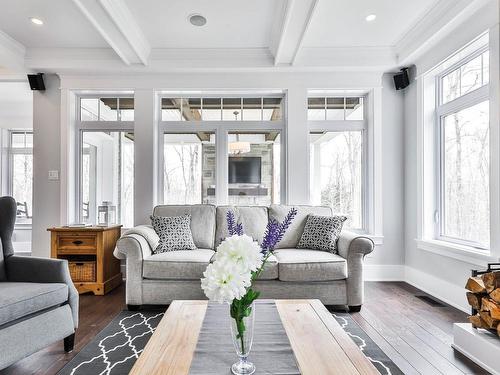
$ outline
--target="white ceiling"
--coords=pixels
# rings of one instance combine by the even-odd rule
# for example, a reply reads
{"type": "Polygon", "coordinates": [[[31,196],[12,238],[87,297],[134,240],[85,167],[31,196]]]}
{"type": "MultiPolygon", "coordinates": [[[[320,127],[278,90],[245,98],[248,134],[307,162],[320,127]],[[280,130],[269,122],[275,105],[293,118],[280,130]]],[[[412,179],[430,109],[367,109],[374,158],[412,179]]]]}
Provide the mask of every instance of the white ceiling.
{"type": "Polygon", "coordinates": [[[446,30],[447,24],[491,0],[242,0],[0,0],[0,67],[19,72],[29,71],[82,73],[87,72],[160,72],[195,69],[294,69],[367,70],[386,71],[404,63],[411,63],[410,57],[421,44],[426,25],[433,24],[433,29],[446,30]],[[189,24],[188,16],[197,12],[207,18],[207,24],[201,28],[189,24]],[[29,21],[30,16],[44,20],[44,26],[36,26],[29,21]],[[370,23],[364,19],[369,14],[377,14],[376,20],[370,23]],[[400,45],[405,47],[405,53],[401,54],[400,45]]]}
{"type": "Polygon", "coordinates": [[[124,0],[153,48],[262,48],[269,47],[272,26],[278,11],[283,0],[172,0],[168,1],[154,0],[124,0]],[[188,16],[195,13],[201,14],[208,20],[204,27],[195,27],[188,22],[188,16]]]}
{"type": "Polygon", "coordinates": [[[101,47],[110,47],[85,17],[81,13],[71,0],[0,0],[0,29],[22,44],[26,47],[80,48],[101,47]],[[41,18],[44,22],[43,26],[34,25],[30,20],[31,17],[41,18]]]}
{"type": "Polygon", "coordinates": [[[435,5],[440,0],[352,0],[346,1],[334,0],[332,1],[320,1],[311,22],[303,43],[304,47],[346,47],[369,46],[394,46],[407,31],[430,10],[431,6],[435,5]],[[365,22],[366,15],[374,14],[378,17],[372,22],[365,22]]]}

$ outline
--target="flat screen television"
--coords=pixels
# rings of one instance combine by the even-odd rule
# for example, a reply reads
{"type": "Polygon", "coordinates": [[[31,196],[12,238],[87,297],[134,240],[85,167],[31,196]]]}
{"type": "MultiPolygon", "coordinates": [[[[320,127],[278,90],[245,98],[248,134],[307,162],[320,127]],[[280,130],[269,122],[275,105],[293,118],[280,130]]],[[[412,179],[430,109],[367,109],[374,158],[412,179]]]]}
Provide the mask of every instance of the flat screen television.
{"type": "Polygon", "coordinates": [[[228,164],[228,179],[230,184],[244,183],[253,184],[261,184],[261,157],[230,157],[228,164]]]}

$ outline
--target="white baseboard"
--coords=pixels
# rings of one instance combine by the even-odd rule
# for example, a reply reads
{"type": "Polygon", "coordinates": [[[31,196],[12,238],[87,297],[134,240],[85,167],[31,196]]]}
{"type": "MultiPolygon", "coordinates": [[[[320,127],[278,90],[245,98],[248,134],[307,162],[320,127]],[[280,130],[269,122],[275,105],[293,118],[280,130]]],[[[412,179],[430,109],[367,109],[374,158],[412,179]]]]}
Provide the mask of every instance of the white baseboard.
{"type": "Polygon", "coordinates": [[[405,281],[405,265],[368,265],[364,264],[364,281],[405,281]]]}
{"type": "Polygon", "coordinates": [[[405,265],[405,281],[409,284],[431,295],[456,308],[467,313],[470,313],[470,307],[467,303],[465,290],[462,286],[454,284],[442,279],[416,269],[405,265]]]}

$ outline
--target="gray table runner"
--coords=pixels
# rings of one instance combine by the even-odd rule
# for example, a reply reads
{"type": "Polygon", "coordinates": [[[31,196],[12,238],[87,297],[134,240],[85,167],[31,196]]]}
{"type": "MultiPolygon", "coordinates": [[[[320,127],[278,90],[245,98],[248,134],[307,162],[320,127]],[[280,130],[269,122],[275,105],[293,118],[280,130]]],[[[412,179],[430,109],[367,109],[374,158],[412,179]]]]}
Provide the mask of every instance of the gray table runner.
{"type": "MultiPolygon", "coordinates": [[[[300,375],[294,354],[274,301],[258,300],[255,307],[254,338],[248,360],[256,366],[256,374],[300,375]]],[[[228,304],[219,304],[209,302],[204,320],[202,325],[190,370],[190,375],[220,375],[231,374],[230,366],[238,360],[231,338],[229,308],[228,304]]]]}

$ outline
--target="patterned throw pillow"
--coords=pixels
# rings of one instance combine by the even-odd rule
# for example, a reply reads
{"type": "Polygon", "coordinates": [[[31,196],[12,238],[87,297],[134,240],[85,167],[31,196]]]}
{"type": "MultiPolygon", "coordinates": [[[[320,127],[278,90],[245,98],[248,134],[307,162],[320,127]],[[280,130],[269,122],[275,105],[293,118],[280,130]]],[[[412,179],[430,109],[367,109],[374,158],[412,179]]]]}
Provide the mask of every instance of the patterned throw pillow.
{"type": "Polygon", "coordinates": [[[327,251],[332,252],[336,252],[337,246],[337,241],[342,229],[343,223],[347,218],[344,216],[316,216],[312,214],[308,215],[305,227],[299,242],[296,248],[327,251]]]}
{"type": "Polygon", "coordinates": [[[159,245],[152,251],[155,254],[172,251],[183,250],[196,250],[196,247],[194,243],[190,227],[191,215],[185,215],[183,216],[171,217],[151,216],[152,225],[159,237],[159,245]]]}

